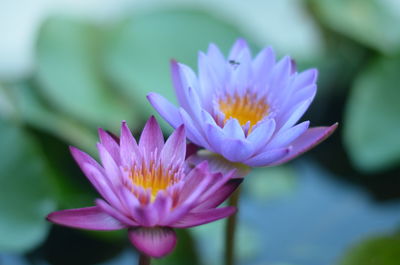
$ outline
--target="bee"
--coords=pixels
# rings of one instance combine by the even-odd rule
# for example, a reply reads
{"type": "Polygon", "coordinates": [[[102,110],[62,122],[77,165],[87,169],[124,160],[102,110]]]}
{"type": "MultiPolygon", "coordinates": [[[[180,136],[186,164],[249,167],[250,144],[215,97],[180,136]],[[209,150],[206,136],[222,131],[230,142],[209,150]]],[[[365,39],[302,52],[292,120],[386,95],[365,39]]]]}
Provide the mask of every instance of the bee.
{"type": "Polygon", "coordinates": [[[240,62],[233,60],[229,60],[229,62],[232,66],[235,70],[240,64],[240,62]]]}

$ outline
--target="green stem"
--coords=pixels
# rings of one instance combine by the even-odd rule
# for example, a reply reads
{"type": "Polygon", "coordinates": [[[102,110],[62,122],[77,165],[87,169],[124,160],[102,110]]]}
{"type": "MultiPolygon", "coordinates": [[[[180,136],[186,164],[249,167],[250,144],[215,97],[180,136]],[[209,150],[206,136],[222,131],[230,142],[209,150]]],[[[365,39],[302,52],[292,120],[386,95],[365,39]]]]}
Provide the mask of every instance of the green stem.
{"type": "MultiPolygon", "coordinates": [[[[234,265],[235,261],[234,256],[235,250],[234,252],[235,244],[235,235],[237,219],[237,213],[235,213],[228,218],[226,227],[225,242],[225,265],[234,265]]],[[[238,203],[240,195],[240,188],[238,188],[232,195],[229,199],[229,205],[232,206],[236,207],[238,210],[238,203]]]]}
{"type": "Polygon", "coordinates": [[[144,254],[140,253],[138,264],[139,265],[151,265],[151,257],[144,254]]]}

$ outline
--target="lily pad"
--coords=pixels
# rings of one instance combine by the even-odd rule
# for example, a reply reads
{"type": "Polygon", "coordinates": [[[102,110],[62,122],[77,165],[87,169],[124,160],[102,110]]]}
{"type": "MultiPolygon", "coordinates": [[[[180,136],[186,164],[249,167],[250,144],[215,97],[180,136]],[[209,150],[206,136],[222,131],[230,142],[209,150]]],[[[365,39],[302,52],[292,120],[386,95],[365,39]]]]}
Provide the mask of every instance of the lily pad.
{"type": "Polygon", "coordinates": [[[320,20],[334,31],[339,32],[349,37],[370,47],[378,50],[384,53],[389,54],[397,53],[400,49],[400,33],[395,25],[400,24],[400,15],[398,11],[398,1],[361,0],[340,0],[336,1],[326,0],[313,0],[310,1],[320,20]]]}
{"type": "Polygon", "coordinates": [[[169,69],[169,63],[172,58],[192,67],[197,65],[197,54],[199,50],[206,50],[210,42],[214,42],[226,52],[236,38],[244,36],[235,27],[205,12],[192,10],[165,10],[142,14],[137,14],[128,19],[110,35],[105,62],[105,66],[110,79],[129,97],[133,108],[141,111],[143,115],[151,115],[156,113],[144,97],[150,91],[162,94],[171,101],[176,102],[169,69]]]}
{"type": "Polygon", "coordinates": [[[400,107],[399,101],[400,95],[398,70],[400,66],[400,59],[391,59],[379,58],[371,63],[358,77],[355,82],[351,92],[345,114],[344,135],[344,140],[348,151],[353,162],[361,169],[365,171],[374,171],[381,170],[394,165],[400,161],[400,143],[399,139],[400,131],[400,125],[399,121],[400,107]]]}
{"type": "Polygon", "coordinates": [[[38,36],[37,53],[38,68],[37,79],[44,96],[51,106],[76,119],[94,127],[103,127],[109,129],[118,129],[121,120],[136,121],[133,109],[104,78],[101,61],[103,32],[93,25],[80,21],[57,18],[53,18],[44,23],[38,36]]]}
{"type": "Polygon", "coordinates": [[[399,264],[400,258],[400,234],[396,234],[391,236],[381,236],[367,239],[350,249],[342,259],[341,265],[360,265],[358,264],[367,265],[395,265],[399,264]]]}
{"type": "Polygon", "coordinates": [[[21,129],[7,122],[0,120],[0,144],[1,148],[0,155],[0,235],[0,252],[23,252],[33,248],[42,241],[46,237],[49,225],[45,220],[45,216],[55,208],[55,201],[53,200],[52,183],[49,177],[45,162],[41,153],[33,138],[21,129]]]}

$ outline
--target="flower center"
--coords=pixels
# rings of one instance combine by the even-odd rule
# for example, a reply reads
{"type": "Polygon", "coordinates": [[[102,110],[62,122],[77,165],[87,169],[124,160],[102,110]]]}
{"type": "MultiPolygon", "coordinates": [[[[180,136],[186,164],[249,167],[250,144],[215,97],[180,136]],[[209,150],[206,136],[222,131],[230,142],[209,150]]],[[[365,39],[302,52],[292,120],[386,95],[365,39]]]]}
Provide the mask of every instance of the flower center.
{"type": "Polygon", "coordinates": [[[231,118],[237,119],[241,126],[245,125],[250,121],[249,133],[254,125],[255,125],[266,116],[268,115],[269,107],[266,101],[265,97],[258,98],[256,94],[252,94],[248,92],[242,96],[236,95],[229,95],[219,101],[219,108],[221,112],[225,114],[224,124],[231,118]]]}
{"type": "MultiPolygon", "coordinates": [[[[143,164],[139,166],[135,165],[132,169],[130,173],[130,178],[133,184],[141,187],[145,190],[151,189],[151,201],[154,201],[158,192],[161,190],[166,190],[170,186],[178,182],[179,180],[180,167],[170,168],[163,168],[163,166],[158,163],[151,162],[150,165],[143,164]]],[[[138,198],[143,202],[139,196],[138,198]]]]}

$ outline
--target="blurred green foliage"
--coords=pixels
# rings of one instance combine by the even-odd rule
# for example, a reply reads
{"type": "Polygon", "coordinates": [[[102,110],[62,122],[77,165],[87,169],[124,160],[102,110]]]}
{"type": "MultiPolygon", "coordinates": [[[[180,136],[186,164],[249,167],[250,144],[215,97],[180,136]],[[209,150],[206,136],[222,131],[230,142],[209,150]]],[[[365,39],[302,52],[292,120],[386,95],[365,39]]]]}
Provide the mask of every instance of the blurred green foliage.
{"type": "MultiPolygon", "coordinates": [[[[184,6],[169,9],[151,8],[145,11],[134,10],[113,23],[101,24],[80,18],[54,16],[44,21],[38,33],[35,53],[37,65],[33,74],[25,79],[0,83],[0,253],[28,253],[29,260],[44,259],[52,265],[61,261],[45,252],[50,250],[56,253],[66,247],[55,243],[54,236],[67,234],[69,230],[55,229],[48,238],[49,225],[43,217],[57,208],[76,207],[90,204],[96,195],[68,153],[68,145],[74,145],[95,156],[96,128],[102,127],[117,134],[121,120],[126,120],[137,135],[147,117],[155,114],[145,98],[148,92],[155,91],[175,102],[169,70],[169,59],[176,59],[196,69],[197,51],[206,49],[210,42],[216,43],[226,53],[236,37],[244,37],[250,41],[254,51],[266,44],[259,41],[263,32],[250,31],[238,24],[234,16],[222,15],[226,11],[201,8],[191,8],[184,6]]],[[[361,187],[364,179],[388,173],[390,181],[399,181],[400,142],[397,138],[400,134],[400,75],[396,74],[400,66],[400,32],[396,26],[400,21],[400,4],[395,0],[339,0],[304,0],[294,6],[315,25],[315,35],[321,35],[324,52],[319,51],[311,58],[304,58],[297,62],[301,71],[305,65],[319,68],[321,77],[318,97],[307,116],[316,125],[327,125],[339,120],[340,129],[332,138],[333,144],[319,147],[322,155],[314,158],[329,166],[343,164],[343,168],[332,167],[332,171],[343,173],[342,178],[360,177],[361,187]]],[[[246,181],[247,202],[254,201],[262,205],[292,193],[297,184],[295,168],[281,167],[272,169],[258,169],[246,181]]],[[[154,264],[194,264],[217,259],[213,256],[218,248],[218,241],[199,248],[197,243],[210,240],[210,235],[217,237],[218,228],[206,227],[192,233],[180,231],[180,241],[176,253],[154,264]],[[211,252],[209,258],[201,256],[211,252]]],[[[370,240],[349,251],[343,259],[342,265],[370,264],[391,265],[398,261],[398,236],[370,240]]],[[[118,246],[105,256],[105,260],[123,249],[121,234],[101,236],[97,233],[84,233],[85,243],[102,242],[99,247],[109,248],[108,240],[118,239],[118,246]]],[[[260,249],[258,235],[244,236],[241,231],[238,254],[250,260],[255,248],[260,249]]],[[[261,17],[275,24],[281,34],[292,34],[288,29],[279,30],[282,25],[275,17],[261,17]]],[[[305,25],[291,25],[293,33],[305,25]]],[[[163,128],[167,135],[171,130],[164,121],[163,128]]],[[[98,263],[98,259],[87,259],[88,264],[98,263]]],[[[274,6],[265,1],[266,9],[274,6]]],[[[253,16],[263,16],[262,10],[253,16]]],[[[273,47],[280,52],[282,47],[273,47]]]]}
{"type": "Polygon", "coordinates": [[[347,254],[343,257],[343,261],[339,264],[344,265],[376,265],[380,264],[387,265],[398,265],[400,258],[400,234],[396,234],[391,236],[381,236],[367,239],[363,241],[349,250],[347,254]]]}
{"type": "Polygon", "coordinates": [[[15,252],[24,252],[41,243],[45,238],[48,232],[49,224],[45,221],[44,216],[50,211],[55,210],[56,203],[53,196],[56,190],[54,185],[54,181],[50,179],[49,169],[39,147],[33,137],[16,125],[0,119],[0,145],[2,150],[6,150],[7,154],[2,156],[0,160],[0,192],[1,196],[0,203],[0,248],[2,251],[15,252]]]}

